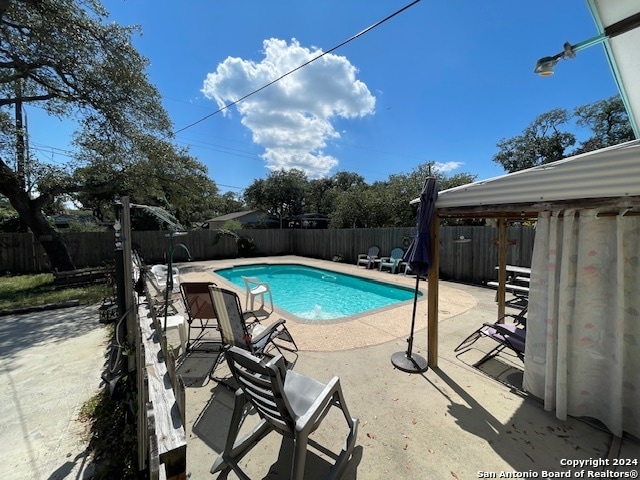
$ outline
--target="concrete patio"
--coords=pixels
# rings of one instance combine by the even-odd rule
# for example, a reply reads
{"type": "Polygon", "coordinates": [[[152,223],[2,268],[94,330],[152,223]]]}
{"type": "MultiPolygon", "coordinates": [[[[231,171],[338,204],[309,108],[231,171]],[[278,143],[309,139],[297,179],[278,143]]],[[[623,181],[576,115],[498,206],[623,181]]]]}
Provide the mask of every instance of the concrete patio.
{"type": "MultiPolygon", "coordinates": [[[[637,439],[625,438],[619,441],[595,423],[573,418],[563,422],[543,410],[540,402],[521,392],[522,363],[505,355],[485,364],[484,373],[471,365],[493,345],[490,340],[478,341],[474,349],[456,357],[452,349],[482,322],[495,320],[497,310],[492,289],[440,281],[439,367],[420,374],[407,374],[395,369],[389,360],[393,353],[406,351],[413,302],[354,318],[347,322],[320,326],[286,321],[301,350],[294,370],[325,382],[335,375],[339,376],[351,415],[360,421],[355,451],[343,479],[462,479],[499,477],[501,471],[531,473],[530,478],[543,478],[543,471],[568,473],[561,461],[622,459],[639,460],[640,446],[637,439]]],[[[4,387],[0,392],[2,457],[8,477],[38,479],[92,478],[85,426],[77,421],[80,406],[98,390],[108,341],[94,306],[2,317],[0,324],[0,370],[4,387]]],[[[207,378],[216,354],[194,352],[178,367],[187,385],[187,466],[191,479],[215,478],[208,472],[225,442],[233,405],[233,392],[207,378]]],[[[367,270],[348,265],[296,257],[274,257],[245,260],[198,262],[179,265],[182,280],[207,280],[231,286],[213,273],[213,269],[244,263],[303,263],[413,287],[416,278],[367,270]]],[[[291,446],[272,433],[241,462],[247,473],[255,479],[287,479],[291,446]]],[[[334,451],[340,450],[347,429],[335,410],[311,438],[334,451]]],[[[426,300],[419,301],[414,351],[426,357],[426,300]]],[[[312,449],[307,462],[307,479],[325,479],[329,458],[312,449]]],[[[587,467],[571,468],[589,473],[607,474],[604,468],[587,467]]],[[[639,466],[631,465],[615,471],[628,473],[632,479],[639,466]]],[[[242,428],[246,430],[256,424],[256,415],[250,415],[242,428]]],[[[278,310],[264,321],[283,316],[278,310]]],[[[426,282],[421,282],[421,290],[426,291],[426,282]]]]}
{"type": "MultiPolygon", "coordinates": [[[[561,472],[570,478],[578,471],[604,473],[607,469],[632,474],[639,466],[615,467],[566,467],[566,461],[608,459],[640,459],[640,444],[633,438],[616,439],[596,422],[573,418],[560,422],[552,412],[543,411],[541,402],[521,391],[523,364],[505,354],[484,364],[481,370],[471,365],[495,344],[487,339],[478,341],[468,352],[456,356],[452,349],[481,323],[496,320],[495,292],[490,289],[440,281],[439,328],[439,367],[420,374],[408,374],[395,369],[389,360],[393,353],[406,350],[413,305],[409,302],[368,315],[359,316],[347,322],[327,325],[301,324],[277,309],[265,321],[283,317],[300,348],[295,370],[325,382],[335,375],[339,376],[351,415],[359,418],[360,423],[355,452],[344,474],[345,479],[486,478],[500,478],[500,472],[522,472],[544,479],[544,472],[561,472]]],[[[209,469],[224,445],[233,406],[233,395],[231,390],[207,378],[216,353],[192,352],[179,368],[187,386],[187,408],[188,470],[193,478],[210,478],[209,469]]],[[[235,290],[243,296],[244,292],[213,273],[213,269],[249,263],[301,263],[411,287],[415,287],[415,278],[359,268],[355,266],[297,257],[287,256],[264,258],[201,262],[180,265],[181,281],[212,281],[235,290]]],[[[273,432],[240,463],[251,478],[288,479],[290,445],[273,432]]],[[[346,429],[337,409],[335,418],[331,414],[312,438],[336,453],[341,448],[346,429]]],[[[426,356],[426,295],[419,301],[413,352],[426,356]]],[[[324,479],[329,464],[326,456],[312,449],[307,462],[307,479],[324,479]]],[[[243,432],[257,423],[256,415],[250,415],[243,424],[243,432]]],[[[420,282],[421,291],[426,292],[427,282],[420,282]]]]}

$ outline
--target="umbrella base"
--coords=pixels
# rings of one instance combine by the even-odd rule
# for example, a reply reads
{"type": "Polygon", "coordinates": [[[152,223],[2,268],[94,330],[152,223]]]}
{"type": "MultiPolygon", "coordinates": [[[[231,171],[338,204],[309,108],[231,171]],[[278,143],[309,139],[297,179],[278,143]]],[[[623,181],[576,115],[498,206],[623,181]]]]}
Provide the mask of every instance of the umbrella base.
{"type": "Polygon", "coordinates": [[[408,357],[407,352],[396,352],[391,357],[391,363],[400,370],[410,373],[420,373],[425,372],[428,368],[427,360],[420,356],[414,353],[409,356],[408,357]]]}

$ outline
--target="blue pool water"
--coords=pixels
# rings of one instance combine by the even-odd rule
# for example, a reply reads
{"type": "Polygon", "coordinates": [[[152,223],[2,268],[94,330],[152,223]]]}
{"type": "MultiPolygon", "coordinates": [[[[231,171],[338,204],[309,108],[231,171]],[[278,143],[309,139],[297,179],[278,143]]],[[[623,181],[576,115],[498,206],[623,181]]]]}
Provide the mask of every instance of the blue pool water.
{"type": "Polygon", "coordinates": [[[414,290],[332,271],[293,264],[274,265],[257,264],[216,270],[214,272],[241,288],[245,288],[242,276],[256,277],[261,281],[269,283],[275,306],[303,319],[316,320],[329,320],[342,318],[409,300],[414,298],[414,290]]]}

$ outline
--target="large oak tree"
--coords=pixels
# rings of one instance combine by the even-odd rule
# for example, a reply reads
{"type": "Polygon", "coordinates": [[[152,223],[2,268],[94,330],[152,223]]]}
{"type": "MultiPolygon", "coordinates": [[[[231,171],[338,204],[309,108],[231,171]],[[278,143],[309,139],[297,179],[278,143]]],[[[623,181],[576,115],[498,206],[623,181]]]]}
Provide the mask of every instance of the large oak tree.
{"type": "Polygon", "coordinates": [[[509,173],[559,160],[569,156],[587,152],[632,140],[634,136],[623,102],[618,95],[610,98],[575,108],[571,116],[566,109],[557,108],[538,116],[521,134],[508,139],[501,139],[497,145],[499,150],[492,159],[498,163],[509,173]],[[588,129],[591,133],[589,137],[579,142],[575,149],[569,150],[577,141],[576,134],[571,131],[571,120],[579,127],[588,129]]]}
{"type": "MultiPolygon", "coordinates": [[[[19,151],[24,138],[21,123],[12,124],[8,119],[24,105],[32,103],[61,118],[73,118],[107,145],[170,135],[171,123],[161,104],[158,91],[148,80],[146,72],[147,62],[132,45],[132,35],[137,31],[132,27],[123,27],[107,20],[107,14],[100,2],[93,0],[0,0],[0,125],[5,136],[13,136],[16,140],[11,146],[17,146],[19,151]]],[[[96,194],[105,189],[103,183],[78,185],[73,178],[50,169],[34,190],[28,191],[25,173],[19,162],[12,168],[8,160],[13,152],[0,151],[0,194],[8,198],[23,222],[41,241],[53,268],[66,271],[74,267],[66,247],[43,213],[43,207],[51,203],[56,195],[80,189],[93,189],[96,194]]]]}

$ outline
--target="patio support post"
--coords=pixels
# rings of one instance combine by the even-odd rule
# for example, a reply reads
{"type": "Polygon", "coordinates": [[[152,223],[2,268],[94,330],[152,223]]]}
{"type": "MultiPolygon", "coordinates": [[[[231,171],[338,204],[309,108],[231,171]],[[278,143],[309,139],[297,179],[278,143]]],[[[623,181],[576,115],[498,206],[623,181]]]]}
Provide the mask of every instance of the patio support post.
{"type": "MultiPolygon", "coordinates": [[[[137,319],[137,312],[134,308],[135,304],[133,281],[132,251],[131,232],[130,201],[128,195],[121,198],[122,207],[121,224],[122,225],[121,236],[123,243],[123,258],[124,290],[117,295],[123,295],[126,309],[127,340],[130,345],[135,345],[135,339],[138,326],[137,319]]],[[[127,357],[129,360],[129,371],[135,370],[135,356],[131,355],[127,357]]]]}
{"type": "Polygon", "coordinates": [[[427,355],[428,365],[432,368],[437,368],[438,360],[438,304],[439,260],[440,240],[439,242],[440,221],[440,217],[436,214],[431,226],[432,256],[432,262],[428,277],[428,292],[427,345],[428,351],[427,355]]]}
{"type": "Polygon", "coordinates": [[[498,289],[497,293],[498,307],[498,322],[504,322],[506,289],[506,274],[507,252],[507,220],[501,217],[498,221],[498,289]]]}

